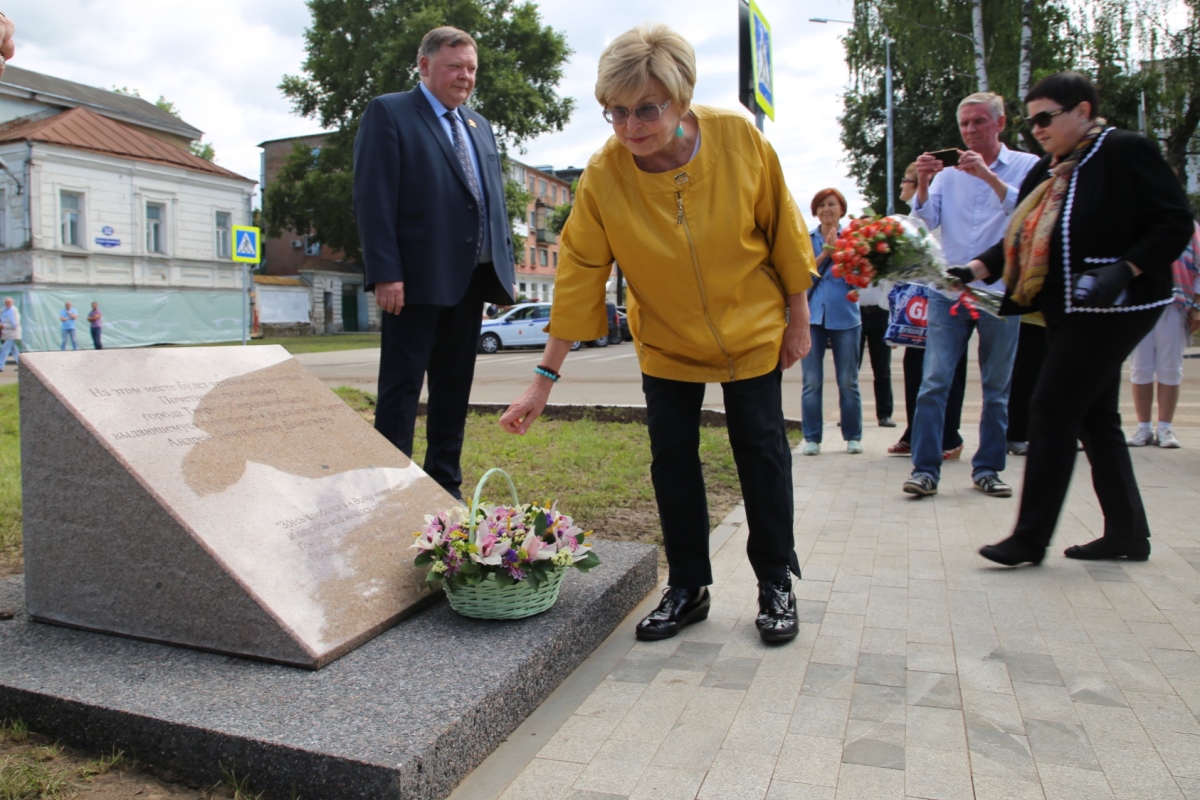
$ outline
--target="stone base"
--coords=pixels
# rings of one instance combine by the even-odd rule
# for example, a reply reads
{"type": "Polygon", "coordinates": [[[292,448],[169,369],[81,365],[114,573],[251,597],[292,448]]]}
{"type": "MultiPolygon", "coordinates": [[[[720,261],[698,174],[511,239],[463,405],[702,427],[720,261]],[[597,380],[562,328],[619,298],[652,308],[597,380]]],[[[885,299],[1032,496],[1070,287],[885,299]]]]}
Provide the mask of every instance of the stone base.
{"type": "Polygon", "coordinates": [[[22,576],[0,579],[0,608],[16,609],[16,618],[0,625],[0,718],[22,718],[32,730],[74,745],[108,752],[110,747],[198,782],[215,783],[222,779],[221,767],[249,777],[249,786],[272,797],[342,798],[442,798],[505,739],[658,583],[654,546],[602,541],[595,546],[603,564],[589,574],[568,573],[557,605],[539,616],[512,622],[488,622],[458,617],[443,600],[316,672],[36,623],[24,612],[22,576]]]}

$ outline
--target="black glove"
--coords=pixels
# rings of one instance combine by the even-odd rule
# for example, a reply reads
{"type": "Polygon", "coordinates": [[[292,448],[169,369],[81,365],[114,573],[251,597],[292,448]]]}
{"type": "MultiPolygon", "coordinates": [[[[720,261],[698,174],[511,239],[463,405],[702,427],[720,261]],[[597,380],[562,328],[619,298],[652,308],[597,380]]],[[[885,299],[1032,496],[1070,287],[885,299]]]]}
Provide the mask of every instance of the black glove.
{"type": "Polygon", "coordinates": [[[950,267],[946,269],[946,274],[958,280],[965,285],[977,280],[974,271],[969,267],[950,267]]]}
{"type": "Polygon", "coordinates": [[[1078,277],[1073,297],[1074,302],[1082,306],[1095,307],[1111,307],[1134,277],[1133,271],[1128,263],[1124,260],[1089,270],[1078,277]]]}

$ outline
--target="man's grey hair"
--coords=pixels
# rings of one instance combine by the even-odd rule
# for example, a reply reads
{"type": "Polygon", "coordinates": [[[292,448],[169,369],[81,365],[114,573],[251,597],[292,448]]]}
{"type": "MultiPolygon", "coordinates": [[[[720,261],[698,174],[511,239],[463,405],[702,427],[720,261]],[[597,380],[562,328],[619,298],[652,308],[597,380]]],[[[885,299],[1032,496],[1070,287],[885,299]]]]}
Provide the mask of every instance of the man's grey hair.
{"type": "Polygon", "coordinates": [[[957,112],[961,112],[964,107],[970,105],[986,105],[990,114],[994,121],[998,121],[1000,118],[1005,116],[1004,101],[1002,96],[992,92],[976,92],[964,98],[958,105],[957,112]]]}
{"type": "Polygon", "coordinates": [[[443,46],[458,47],[464,45],[470,46],[478,52],[478,46],[471,35],[457,28],[449,26],[443,26],[430,31],[422,38],[417,57],[433,57],[443,46]]]}

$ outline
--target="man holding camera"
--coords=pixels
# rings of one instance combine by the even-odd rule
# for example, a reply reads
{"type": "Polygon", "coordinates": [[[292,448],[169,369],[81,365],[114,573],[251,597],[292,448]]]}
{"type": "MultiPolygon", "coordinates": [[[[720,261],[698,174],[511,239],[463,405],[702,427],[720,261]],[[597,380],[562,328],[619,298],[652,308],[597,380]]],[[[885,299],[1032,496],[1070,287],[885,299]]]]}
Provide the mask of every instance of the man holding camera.
{"type": "MultiPolygon", "coordinates": [[[[1037,155],[1009,150],[998,138],[1006,123],[1002,98],[994,93],[974,93],[958,104],[958,123],[966,151],[953,149],[922,154],[917,160],[918,186],[912,210],[932,230],[940,228],[942,245],[952,275],[975,287],[984,285],[965,264],[1002,239],[1025,176],[1038,161],[1037,155]]],[[[913,472],[902,488],[907,493],[922,497],[936,494],[943,459],[942,432],[947,400],[955,369],[975,328],[979,328],[979,362],[983,391],[983,406],[980,424],[980,446],[972,460],[972,479],[976,488],[992,497],[1011,497],[1012,489],[999,478],[1006,459],[1007,402],[1019,331],[1019,317],[998,318],[983,313],[975,320],[963,309],[952,310],[958,294],[930,291],[928,307],[928,329],[924,369],[911,435],[913,472]]],[[[997,281],[986,288],[1003,293],[1004,285],[997,281]]]]}

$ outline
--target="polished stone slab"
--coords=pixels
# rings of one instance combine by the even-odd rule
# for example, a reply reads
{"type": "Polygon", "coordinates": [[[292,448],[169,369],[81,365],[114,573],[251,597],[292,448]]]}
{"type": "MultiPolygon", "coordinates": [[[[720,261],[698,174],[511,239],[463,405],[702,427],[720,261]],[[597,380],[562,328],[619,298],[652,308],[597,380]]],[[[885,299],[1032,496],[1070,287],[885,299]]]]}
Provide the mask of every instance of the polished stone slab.
{"type": "Polygon", "coordinates": [[[116,749],[199,782],[214,783],[222,779],[221,767],[249,777],[250,788],[273,797],[350,798],[425,800],[441,799],[512,732],[575,669],[657,583],[656,549],[649,545],[599,541],[595,548],[603,564],[586,574],[570,571],[555,607],[526,620],[491,622],[460,618],[441,600],[318,671],[313,671],[36,623],[23,611],[21,576],[0,580],[0,607],[17,609],[16,619],[0,622],[0,718],[23,718],[32,730],[101,752],[116,749]]]}
{"type": "Polygon", "coordinates": [[[279,346],[144,349],[33,353],[23,358],[20,397],[27,612],[36,620],[318,669],[417,610],[432,590],[411,564],[411,535],[429,514],[454,504],[451,497],[279,346]]]}

